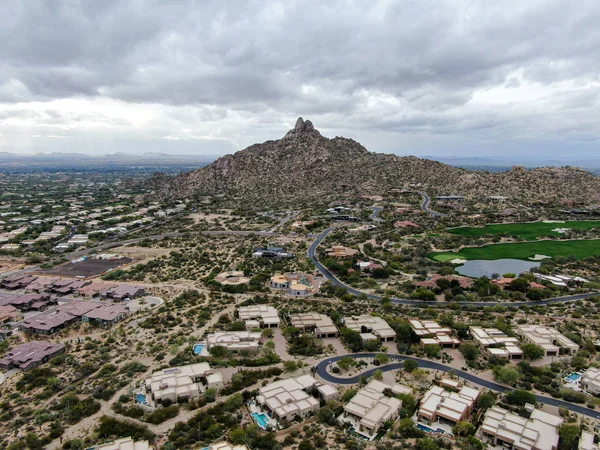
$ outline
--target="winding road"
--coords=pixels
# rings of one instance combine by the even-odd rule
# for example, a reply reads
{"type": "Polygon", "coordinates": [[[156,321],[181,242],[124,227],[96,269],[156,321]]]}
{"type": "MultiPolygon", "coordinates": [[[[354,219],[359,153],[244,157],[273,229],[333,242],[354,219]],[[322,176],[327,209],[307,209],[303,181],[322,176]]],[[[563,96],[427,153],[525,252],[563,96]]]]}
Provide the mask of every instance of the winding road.
{"type": "MultiPolygon", "coordinates": [[[[315,240],[308,249],[308,256],[320,272],[335,286],[343,288],[349,293],[358,296],[365,295],[370,299],[381,301],[383,297],[377,294],[365,293],[347,285],[341,281],[328,269],[324,265],[320,263],[316,256],[316,251],[318,247],[327,236],[334,230],[342,226],[334,226],[325,230],[317,236],[315,240]]],[[[548,305],[554,303],[562,303],[586,299],[595,296],[600,295],[600,293],[595,292],[593,293],[579,294],[552,298],[536,301],[502,302],[456,302],[462,306],[482,307],[499,305],[516,307],[525,306],[533,306],[548,305]]],[[[430,307],[447,306],[448,303],[443,302],[416,300],[412,299],[390,298],[391,302],[395,304],[414,306],[425,306],[430,307]]]]}
{"type": "Polygon", "coordinates": [[[433,216],[440,217],[444,217],[448,215],[443,213],[442,213],[429,209],[429,205],[431,201],[430,197],[426,194],[424,192],[418,191],[413,191],[419,194],[423,197],[423,202],[421,205],[421,209],[427,213],[433,216]]]}
{"type": "MultiPolygon", "coordinates": [[[[325,381],[332,383],[347,385],[357,384],[363,376],[368,377],[372,376],[375,371],[380,370],[383,372],[398,370],[403,367],[403,362],[407,360],[412,360],[417,362],[421,368],[446,372],[452,372],[462,378],[493,391],[502,393],[514,390],[509,387],[484,379],[465,371],[433,361],[405,355],[387,354],[389,358],[401,362],[389,364],[381,367],[369,369],[358,375],[351,377],[339,377],[327,371],[329,365],[345,357],[349,357],[353,359],[373,358],[379,353],[358,353],[354,354],[331,357],[323,360],[316,365],[316,373],[325,381]]],[[[600,419],[600,412],[580,405],[541,395],[535,394],[537,401],[555,407],[563,407],[567,408],[571,411],[597,419],[600,419]]]]}

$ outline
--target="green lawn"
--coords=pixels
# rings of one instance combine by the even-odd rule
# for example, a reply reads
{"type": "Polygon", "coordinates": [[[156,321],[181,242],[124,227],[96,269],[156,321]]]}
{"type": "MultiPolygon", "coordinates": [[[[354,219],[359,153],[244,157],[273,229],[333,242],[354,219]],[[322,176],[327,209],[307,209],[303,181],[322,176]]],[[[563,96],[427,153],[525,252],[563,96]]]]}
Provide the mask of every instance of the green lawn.
{"type": "Polygon", "coordinates": [[[480,259],[485,260],[493,260],[506,258],[510,258],[526,260],[538,254],[552,257],[561,256],[567,257],[573,255],[579,259],[589,257],[595,255],[600,254],[600,239],[595,240],[555,241],[545,241],[499,244],[494,244],[478,247],[464,248],[457,252],[431,252],[428,257],[438,261],[448,261],[456,258],[468,260],[480,259]]]}
{"type": "Polygon", "coordinates": [[[483,227],[462,227],[449,229],[448,231],[453,234],[463,236],[472,236],[499,235],[506,234],[512,236],[519,236],[524,239],[529,240],[533,240],[539,237],[556,236],[560,236],[560,234],[551,230],[558,228],[567,228],[581,230],[589,230],[600,226],[600,221],[566,221],[563,223],[546,223],[542,222],[526,223],[498,224],[487,225],[483,227]]]}

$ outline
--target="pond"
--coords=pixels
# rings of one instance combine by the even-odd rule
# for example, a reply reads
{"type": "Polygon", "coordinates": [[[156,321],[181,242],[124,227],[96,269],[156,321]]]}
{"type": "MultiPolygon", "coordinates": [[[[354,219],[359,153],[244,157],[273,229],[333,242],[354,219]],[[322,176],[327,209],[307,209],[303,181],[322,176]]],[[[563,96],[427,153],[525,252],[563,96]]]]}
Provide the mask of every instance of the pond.
{"type": "Polygon", "coordinates": [[[506,273],[512,273],[519,274],[540,266],[540,262],[529,261],[514,259],[500,259],[496,260],[471,260],[467,261],[462,265],[456,268],[456,271],[461,275],[475,278],[483,276],[491,278],[493,274],[498,274],[501,276],[506,273]]]}

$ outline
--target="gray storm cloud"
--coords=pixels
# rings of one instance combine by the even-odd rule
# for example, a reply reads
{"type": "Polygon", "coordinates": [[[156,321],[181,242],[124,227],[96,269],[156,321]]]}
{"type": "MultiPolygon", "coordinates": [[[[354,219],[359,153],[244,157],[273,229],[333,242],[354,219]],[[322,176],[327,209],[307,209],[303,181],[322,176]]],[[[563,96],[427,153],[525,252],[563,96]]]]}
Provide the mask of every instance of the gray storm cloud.
{"type": "Polygon", "coordinates": [[[299,115],[310,118],[326,135],[345,135],[361,141],[371,150],[410,154],[495,155],[500,147],[506,155],[528,153],[554,157],[573,150],[586,158],[597,153],[600,74],[600,4],[593,1],[374,1],[370,2],[270,1],[229,2],[215,1],[61,1],[33,2],[5,0],[0,18],[0,151],[56,151],[64,148],[65,140],[44,139],[45,135],[60,135],[69,140],[69,149],[93,152],[112,150],[137,152],[164,147],[166,152],[179,151],[184,140],[186,152],[211,153],[233,150],[255,142],[281,137],[299,115]]]}

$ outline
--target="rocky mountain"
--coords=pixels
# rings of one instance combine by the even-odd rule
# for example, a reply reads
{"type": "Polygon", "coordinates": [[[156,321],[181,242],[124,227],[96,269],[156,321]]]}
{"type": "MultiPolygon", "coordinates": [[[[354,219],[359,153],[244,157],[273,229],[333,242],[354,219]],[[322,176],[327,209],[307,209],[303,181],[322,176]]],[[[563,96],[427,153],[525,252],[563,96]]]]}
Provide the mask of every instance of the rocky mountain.
{"type": "Polygon", "coordinates": [[[555,200],[568,199],[587,203],[600,201],[600,179],[579,168],[540,168],[529,170],[519,167],[500,173],[477,172],[450,166],[432,160],[368,152],[364,147],[354,140],[342,137],[324,138],[310,121],[299,118],[294,128],[281,139],[253,145],[234,154],[222,157],[205,167],[156,184],[154,196],[158,198],[177,198],[220,195],[242,198],[246,201],[258,201],[265,205],[275,205],[281,202],[351,198],[360,195],[376,195],[385,193],[393,188],[400,188],[419,182],[428,193],[472,196],[483,195],[501,195],[524,200],[555,200]]]}

